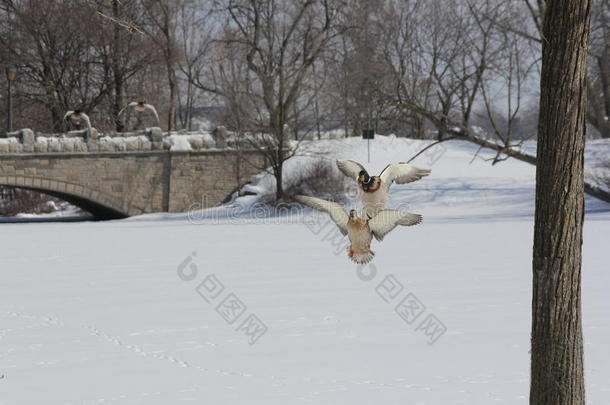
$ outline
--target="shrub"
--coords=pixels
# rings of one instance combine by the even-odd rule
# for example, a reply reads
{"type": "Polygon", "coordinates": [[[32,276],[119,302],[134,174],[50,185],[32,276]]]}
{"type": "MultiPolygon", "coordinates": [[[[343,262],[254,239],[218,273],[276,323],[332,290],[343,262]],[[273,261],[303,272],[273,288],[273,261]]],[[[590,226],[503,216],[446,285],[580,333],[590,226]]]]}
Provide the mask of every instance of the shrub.
{"type": "Polygon", "coordinates": [[[60,202],[61,200],[55,198],[35,191],[20,189],[15,189],[14,194],[12,199],[3,201],[2,208],[2,214],[6,216],[14,216],[21,213],[40,214],[49,213],[55,211],[57,208],[55,202],[60,202]]]}
{"type": "Polygon", "coordinates": [[[357,196],[358,190],[355,182],[342,174],[336,167],[334,161],[322,158],[318,158],[310,164],[306,166],[294,176],[288,179],[284,187],[286,198],[291,199],[296,195],[306,195],[333,201],[343,204],[349,203],[357,196]]]}

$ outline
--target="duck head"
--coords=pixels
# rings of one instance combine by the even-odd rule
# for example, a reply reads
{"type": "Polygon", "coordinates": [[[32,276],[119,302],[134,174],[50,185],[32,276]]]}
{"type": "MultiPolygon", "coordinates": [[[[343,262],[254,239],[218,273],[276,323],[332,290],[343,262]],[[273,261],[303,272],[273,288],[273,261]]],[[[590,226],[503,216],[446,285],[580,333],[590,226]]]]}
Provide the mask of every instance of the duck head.
{"type": "Polygon", "coordinates": [[[352,224],[353,225],[357,224],[361,224],[364,222],[363,221],[358,214],[358,211],[353,209],[349,211],[348,218],[348,223],[352,224]]]}
{"type": "Polygon", "coordinates": [[[370,181],[370,177],[366,170],[362,170],[359,172],[358,181],[358,182],[364,184],[368,184],[370,181]]]}

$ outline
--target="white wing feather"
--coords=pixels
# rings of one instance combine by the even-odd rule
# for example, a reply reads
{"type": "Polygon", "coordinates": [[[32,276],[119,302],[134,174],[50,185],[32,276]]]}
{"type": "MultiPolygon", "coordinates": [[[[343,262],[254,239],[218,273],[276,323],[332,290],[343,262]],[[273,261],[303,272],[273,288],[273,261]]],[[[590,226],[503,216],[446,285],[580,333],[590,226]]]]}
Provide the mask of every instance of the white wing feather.
{"type": "Polygon", "coordinates": [[[418,224],[423,220],[422,216],[420,215],[398,210],[381,210],[376,216],[369,220],[369,227],[372,233],[378,241],[382,241],[384,237],[398,225],[406,226],[410,226],[418,224]]]}
{"type": "Polygon", "coordinates": [[[81,120],[82,118],[85,122],[87,126],[87,128],[91,129],[91,124],[90,119],[87,114],[83,113],[81,113],[81,120]]]}
{"type": "Polygon", "coordinates": [[[156,109],[153,105],[149,104],[145,104],[145,107],[151,111],[154,115],[158,124],[160,123],[160,120],[156,109]]]}
{"type": "Polygon", "coordinates": [[[342,173],[348,177],[353,179],[357,179],[360,171],[366,169],[362,165],[354,161],[350,160],[343,161],[336,161],[337,166],[342,173]]]}
{"type": "Polygon", "coordinates": [[[421,169],[406,163],[395,163],[387,166],[379,176],[385,186],[389,189],[392,183],[403,184],[412,182],[420,179],[430,174],[431,171],[427,169],[421,169]]]}
{"type": "Polygon", "coordinates": [[[118,114],[118,118],[119,117],[125,112],[127,108],[132,107],[131,103],[121,109],[118,114]]]}
{"type": "Polygon", "coordinates": [[[348,213],[337,203],[313,197],[298,195],[293,198],[302,204],[312,208],[316,210],[328,213],[344,236],[347,234],[348,213]]]}

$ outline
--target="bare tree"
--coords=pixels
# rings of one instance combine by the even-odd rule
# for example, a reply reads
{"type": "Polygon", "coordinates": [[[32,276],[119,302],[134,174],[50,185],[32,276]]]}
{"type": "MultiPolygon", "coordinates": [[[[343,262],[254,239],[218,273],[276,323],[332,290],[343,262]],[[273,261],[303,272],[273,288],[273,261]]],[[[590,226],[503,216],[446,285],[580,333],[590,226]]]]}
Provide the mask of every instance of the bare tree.
{"type": "MultiPolygon", "coordinates": [[[[438,133],[439,142],[455,139],[468,141],[498,152],[491,162],[496,163],[508,157],[513,157],[532,164],[536,164],[536,158],[521,152],[519,148],[524,138],[516,139],[513,135],[514,123],[518,118],[523,92],[535,75],[537,59],[536,49],[528,46],[529,39],[524,36],[521,29],[507,30],[501,27],[508,22],[507,16],[517,21],[516,26],[525,18],[529,18],[527,6],[515,14],[513,5],[494,0],[469,1],[465,3],[457,1],[450,7],[443,3],[443,7],[451,9],[451,15],[458,20],[449,22],[434,10],[435,2],[426,2],[422,12],[424,16],[429,15],[440,17],[435,26],[433,18],[428,24],[424,24],[423,36],[405,37],[412,44],[406,44],[411,60],[417,60],[417,55],[422,55],[417,71],[430,72],[430,77],[419,83],[424,88],[430,83],[430,93],[418,93],[411,91],[410,76],[400,73],[406,71],[396,63],[402,58],[394,58],[393,72],[397,72],[395,85],[386,91],[387,96],[396,100],[395,105],[423,117],[435,126],[438,133]],[[471,119],[478,106],[482,106],[494,130],[487,134],[482,134],[471,125],[471,119]],[[500,98],[506,100],[497,105],[493,102],[492,90],[499,86],[504,88],[500,98]],[[503,128],[494,124],[499,110],[505,110],[504,119],[508,124],[503,128]]],[[[585,182],[586,193],[610,202],[610,192],[585,182]]]]}
{"type": "Polygon", "coordinates": [[[225,46],[241,48],[245,56],[243,60],[249,71],[248,85],[254,98],[252,105],[259,113],[248,126],[266,135],[248,137],[251,146],[256,148],[269,160],[276,182],[276,200],[283,198],[283,162],[295,152],[289,148],[289,135],[286,130],[293,113],[293,107],[303,87],[304,82],[314,63],[335,37],[342,32],[339,23],[342,2],[327,0],[306,0],[302,2],[282,2],[271,0],[227,0],[219,3],[231,24],[237,27],[232,38],[224,40],[225,46]]]}
{"type": "Polygon", "coordinates": [[[63,115],[67,110],[78,109],[85,112],[89,112],[103,101],[110,91],[108,85],[109,72],[101,68],[98,63],[99,58],[95,51],[99,39],[95,29],[100,17],[91,13],[88,6],[61,0],[47,4],[42,8],[38,2],[21,0],[1,0],[0,10],[11,16],[9,23],[1,29],[11,31],[12,35],[0,34],[0,46],[8,53],[7,58],[13,64],[18,66],[21,79],[20,95],[35,104],[41,105],[49,113],[53,128],[57,130],[63,130],[63,115]],[[69,5],[71,13],[64,13],[69,5]],[[8,38],[12,38],[9,44],[8,38]]]}
{"type": "Polygon", "coordinates": [[[147,43],[148,38],[137,29],[144,9],[137,2],[105,1],[75,1],[59,0],[40,8],[40,2],[28,0],[0,0],[0,7],[3,23],[0,27],[0,52],[2,59],[17,70],[17,92],[19,102],[16,111],[18,124],[47,131],[51,128],[58,131],[64,130],[63,115],[67,110],[78,109],[88,113],[99,129],[122,129],[122,123],[118,118],[118,113],[124,105],[125,96],[133,92],[142,78],[141,73],[146,69],[154,69],[157,65],[156,48],[147,43]]]}
{"type": "MultiPolygon", "coordinates": [[[[592,0],[592,17],[589,69],[589,73],[587,81],[588,93],[588,101],[587,120],[590,125],[598,131],[603,138],[610,138],[610,132],[610,78],[610,0],[592,0]]],[[[545,11],[549,0],[522,0],[526,6],[535,28],[534,33],[527,29],[516,29],[509,24],[498,19],[493,19],[500,29],[516,33],[534,42],[542,43],[541,30],[543,26],[545,11]]]]}
{"type": "Polygon", "coordinates": [[[167,78],[167,83],[169,90],[169,97],[167,119],[167,127],[170,132],[176,128],[179,85],[176,72],[177,72],[178,53],[175,36],[176,34],[176,16],[179,4],[179,0],[141,0],[147,16],[147,24],[142,24],[142,29],[152,39],[162,52],[167,78]]]}
{"type": "Polygon", "coordinates": [[[322,62],[328,73],[329,80],[324,92],[325,97],[329,102],[329,108],[331,113],[336,117],[344,131],[346,137],[349,136],[352,117],[351,109],[353,104],[352,93],[352,84],[349,79],[349,63],[350,56],[353,50],[346,35],[341,35],[335,39],[333,46],[333,52],[329,52],[323,56],[322,62]]]}
{"type": "Polygon", "coordinates": [[[592,16],[590,55],[588,84],[588,113],[587,117],[588,121],[593,127],[597,129],[603,138],[610,138],[610,0],[598,0],[594,2],[595,7],[592,16]]]}
{"type": "Polygon", "coordinates": [[[581,303],[581,270],[584,209],[584,153],[587,85],[586,81],[591,1],[549,0],[542,29],[543,35],[541,88],[536,180],[536,206],[533,253],[533,285],[531,351],[531,381],[530,404],[545,405],[585,405],[581,303]]]}
{"type": "MultiPolygon", "coordinates": [[[[212,50],[215,30],[211,7],[200,2],[184,1],[180,5],[177,12],[177,44],[181,52],[181,56],[177,64],[183,82],[182,91],[179,97],[179,117],[182,127],[192,130],[193,109],[203,87],[212,87],[208,84],[204,84],[208,78],[205,74],[206,64],[210,62],[210,54],[212,50]]],[[[211,92],[214,97],[217,92],[211,92]]]]}
{"type": "Polygon", "coordinates": [[[107,113],[104,118],[108,121],[108,125],[119,131],[125,130],[125,124],[120,116],[120,112],[134,96],[140,101],[144,96],[135,91],[137,81],[145,79],[139,76],[146,68],[157,63],[160,53],[151,40],[139,29],[144,18],[145,12],[137,2],[123,2],[119,0],[112,0],[108,2],[99,2],[95,8],[101,17],[98,30],[99,42],[98,48],[100,63],[103,69],[109,72],[108,76],[110,92],[108,96],[108,106],[98,116],[98,121],[103,121],[102,114],[107,113]]]}

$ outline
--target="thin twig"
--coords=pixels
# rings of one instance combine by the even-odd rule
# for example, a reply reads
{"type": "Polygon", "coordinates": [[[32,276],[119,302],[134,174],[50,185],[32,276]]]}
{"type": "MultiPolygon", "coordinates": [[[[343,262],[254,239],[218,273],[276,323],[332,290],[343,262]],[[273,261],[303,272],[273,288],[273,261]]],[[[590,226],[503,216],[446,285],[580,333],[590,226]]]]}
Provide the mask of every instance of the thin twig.
{"type": "Polygon", "coordinates": [[[450,140],[458,138],[458,136],[452,136],[436,141],[425,147],[407,161],[408,164],[424,152],[430,148],[440,143],[450,140]]]}

